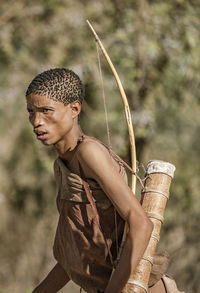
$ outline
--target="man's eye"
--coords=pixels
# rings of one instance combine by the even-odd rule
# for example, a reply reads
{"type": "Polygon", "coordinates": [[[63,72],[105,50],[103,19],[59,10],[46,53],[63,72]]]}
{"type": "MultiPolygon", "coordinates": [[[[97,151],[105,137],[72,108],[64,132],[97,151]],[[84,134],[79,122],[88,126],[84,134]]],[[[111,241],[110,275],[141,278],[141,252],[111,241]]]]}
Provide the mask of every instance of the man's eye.
{"type": "Polygon", "coordinates": [[[27,109],[27,110],[29,114],[33,113],[33,110],[31,109],[27,109]]]}
{"type": "Polygon", "coordinates": [[[43,111],[43,113],[48,113],[50,110],[46,108],[44,108],[43,111]]]}

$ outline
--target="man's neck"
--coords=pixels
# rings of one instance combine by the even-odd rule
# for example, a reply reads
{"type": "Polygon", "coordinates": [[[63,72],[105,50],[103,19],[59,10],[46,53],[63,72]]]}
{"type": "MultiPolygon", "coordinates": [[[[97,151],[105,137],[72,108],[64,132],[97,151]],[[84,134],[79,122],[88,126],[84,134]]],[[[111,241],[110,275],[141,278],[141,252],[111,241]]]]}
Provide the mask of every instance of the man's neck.
{"type": "Polygon", "coordinates": [[[74,149],[77,146],[78,140],[79,142],[83,135],[83,133],[79,125],[77,125],[76,129],[74,129],[69,133],[60,141],[54,145],[55,148],[58,154],[63,160],[68,161],[72,158],[74,149]]]}

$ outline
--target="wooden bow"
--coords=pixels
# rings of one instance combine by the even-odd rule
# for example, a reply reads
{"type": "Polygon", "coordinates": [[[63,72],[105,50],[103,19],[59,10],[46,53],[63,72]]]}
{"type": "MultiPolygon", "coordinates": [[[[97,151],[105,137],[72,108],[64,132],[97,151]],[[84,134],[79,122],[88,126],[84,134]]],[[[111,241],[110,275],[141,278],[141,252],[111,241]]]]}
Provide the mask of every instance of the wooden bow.
{"type": "MultiPolygon", "coordinates": [[[[101,49],[104,56],[107,61],[110,68],[113,74],[120,92],[121,97],[123,104],[124,111],[128,129],[130,145],[131,157],[131,166],[134,172],[136,173],[136,155],[135,138],[133,128],[133,126],[128,100],[118,74],[112,62],[103,45],[96,32],[90,22],[87,19],[87,22],[90,28],[94,35],[96,41],[101,49]]],[[[126,237],[128,229],[128,224],[126,223],[124,230],[124,232],[118,258],[120,257],[121,251],[122,248],[126,239],[126,237]]],[[[134,194],[135,194],[136,188],[136,177],[133,172],[131,178],[131,189],[134,194]]]]}
{"type": "MultiPolygon", "coordinates": [[[[118,74],[112,62],[103,45],[96,32],[90,22],[87,19],[87,22],[90,28],[94,35],[96,41],[101,49],[104,56],[108,63],[113,74],[120,92],[121,97],[123,104],[124,111],[126,119],[128,129],[130,145],[131,155],[131,164],[132,168],[136,173],[136,156],[135,139],[132,122],[130,110],[127,98],[121,82],[118,74]]],[[[135,195],[136,183],[136,177],[133,173],[132,176],[131,185],[131,189],[135,195]]]]}

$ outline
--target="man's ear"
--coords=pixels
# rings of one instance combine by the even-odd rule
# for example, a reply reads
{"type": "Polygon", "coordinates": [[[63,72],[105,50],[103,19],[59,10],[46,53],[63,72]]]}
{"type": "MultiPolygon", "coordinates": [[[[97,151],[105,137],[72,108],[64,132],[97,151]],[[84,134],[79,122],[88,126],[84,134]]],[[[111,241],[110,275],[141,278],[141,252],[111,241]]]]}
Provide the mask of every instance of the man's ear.
{"type": "Polygon", "coordinates": [[[72,118],[75,118],[80,114],[82,105],[81,104],[77,99],[76,101],[75,101],[71,103],[70,102],[70,106],[72,111],[72,118]]]}

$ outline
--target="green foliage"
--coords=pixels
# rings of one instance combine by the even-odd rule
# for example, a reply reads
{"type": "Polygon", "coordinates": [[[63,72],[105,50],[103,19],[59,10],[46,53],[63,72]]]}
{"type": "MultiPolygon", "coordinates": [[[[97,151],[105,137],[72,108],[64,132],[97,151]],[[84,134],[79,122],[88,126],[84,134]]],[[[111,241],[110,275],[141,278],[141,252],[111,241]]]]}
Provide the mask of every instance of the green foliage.
{"type": "MultiPolygon", "coordinates": [[[[200,49],[199,31],[200,27],[200,7],[198,2],[181,0],[169,1],[113,1],[67,0],[35,1],[23,0],[13,1],[9,0],[1,2],[0,21],[0,63],[1,67],[0,84],[0,162],[2,167],[0,171],[1,185],[0,194],[3,203],[4,219],[0,227],[3,237],[0,245],[4,254],[3,263],[8,265],[0,273],[2,277],[1,292],[22,292],[40,280],[41,276],[50,266],[51,244],[56,224],[55,207],[55,185],[53,177],[53,162],[56,155],[51,148],[44,148],[36,141],[28,124],[24,94],[31,79],[40,72],[51,67],[69,67],[79,74],[86,86],[86,98],[81,118],[81,125],[86,133],[107,142],[106,128],[101,97],[102,91],[93,37],[85,22],[87,18],[92,21],[121,77],[129,100],[135,130],[138,162],[145,164],[151,159],[160,159],[172,162],[177,168],[173,182],[171,196],[166,213],[166,219],[162,232],[161,248],[168,249],[173,259],[169,270],[177,280],[180,288],[188,292],[198,292],[200,288],[198,277],[200,270],[198,262],[199,255],[198,230],[200,204],[198,198],[198,191],[200,187],[198,176],[200,169],[198,162],[199,150],[199,128],[200,122],[199,107],[200,95],[199,91],[200,49]],[[8,277],[11,273],[19,280],[17,284],[8,277]],[[27,278],[25,273],[31,266],[31,271],[27,278]],[[10,242],[15,243],[14,249],[10,242]]],[[[112,146],[125,160],[130,161],[127,131],[120,99],[115,83],[106,62],[101,59],[112,146]]]]}

